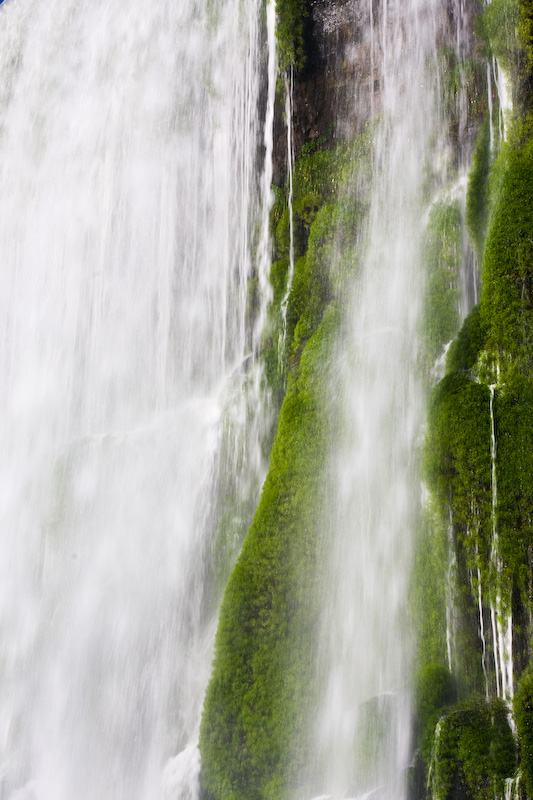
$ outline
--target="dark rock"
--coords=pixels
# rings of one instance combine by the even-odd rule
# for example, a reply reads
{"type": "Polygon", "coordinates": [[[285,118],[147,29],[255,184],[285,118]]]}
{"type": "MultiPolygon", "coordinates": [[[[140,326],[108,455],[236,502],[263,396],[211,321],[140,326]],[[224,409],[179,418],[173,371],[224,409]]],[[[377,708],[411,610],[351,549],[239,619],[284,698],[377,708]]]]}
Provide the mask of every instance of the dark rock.
{"type": "MultiPolygon", "coordinates": [[[[304,143],[321,139],[332,143],[362,131],[379,102],[379,71],[373,63],[370,19],[371,7],[366,0],[360,0],[354,3],[349,0],[310,0],[309,13],[306,29],[306,64],[302,71],[294,75],[293,113],[294,150],[297,155],[304,143]]],[[[274,183],[281,185],[287,172],[287,126],[285,118],[285,105],[282,98],[277,99],[274,127],[274,183]]],[[[373,6],[377,9],[378,3],[374,0],[373,6]]]]}

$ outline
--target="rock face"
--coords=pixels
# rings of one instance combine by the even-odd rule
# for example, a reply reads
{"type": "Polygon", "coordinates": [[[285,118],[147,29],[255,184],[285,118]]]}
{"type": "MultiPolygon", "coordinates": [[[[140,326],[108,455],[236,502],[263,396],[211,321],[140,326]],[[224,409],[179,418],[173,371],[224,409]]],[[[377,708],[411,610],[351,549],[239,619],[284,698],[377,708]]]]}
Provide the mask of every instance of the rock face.
{"type": "MultiPolygon", "coordinates": [[[[298,154],[303,144],[325,138],[332,143],[361,132],[369,121],[379,112],[381,100],[381,54],[378,27],[383,7],[383,0],[308,0],[308,13],[305,26],[305,45],[306,57],[304,69],[294,75],[293,117],[293,131],[294,153],[298,154]]],[[[455,48],[458,58],[463,59],[471,56],[476,50],[473,20],[479,12],[479,0],[449,0],[439,23],[439,37],[444,49],[449,53],[455,48]]],[[[452,113],[451,126],[458,159],[464,161],[465,154],[470,152],[478,123],[476,119],[478,109],[472,107],[472,97],[469,107],[460,108],[459,98],[453,97],[457,102],[456,116],[452,113]]],[[[287,129],[284,103],[280,97],[276,105],[274,128],[274,184],[281,185],[287,172],[287,129]]],[[[443,70],[451,77],[452,65],[444,65],[443,70]]]]}
{"type": "MultiPolygon", "coordinates": [[[[438,48],[430,65],[440,90],[439,158],[428,166],[423,202],[431,201],[425,226],[426,291],[435,301],[430,321],[438,335],[426,371],[459,327],[458,294],[464,291],[464,314],[480,294],[458,285],[460,264],[475,257],[464,240],[465,214],[456,194],[465,172],[471,170],[466,222],[485,267],[481,304],[470,313],[447,356],[446,374],[432,395],[424,455],[426,484],[433,497],[427,520],[423,519],[414,580],[417,596],[411,601],[417,632],[414,750],[410,799],[425,800],[431,793],[442,800],[486,800],[509,788],[517,758],[506,705],[499,701],[518,686],[515,716],[524,754],[532,724],[533,671],[531,667],[533,454],[531,354],[533,335],[529,246],[533,192],[533,138],[508,148],[500,156],[495,182],[489,178],[493,154],[486,123],[486,159],[478,131],[488,111],[487,65],[474,38],[474,19],[480,10],[478,0],[445,0],[435,24],[438,48]],[[455,315],[445,336],[435,322],[449,298],[455,315]],[[495,507],[503,556],[499,566],[492,553],[495,507]],[[467,214],[478,206],[483,224],[478,237],[473,235],[467,214]],[[489,189],[499,193],[491,199],[493,212],[487,237],[489,189]],[[493,498],[492,458],[496,464],[498,499],[493,498]]],[[[357,193],[346,201],[334,195],[346,162],[353,168],[354,152],[348,141],[381,112],[382,90],[380,26],[388,0],[307,0],[304,66],[293,74],[292,125],[295,158],[291,227],[289,219],[284,74],[280,77],[274,124],[274,182],[279,188],[271,217],[273,241],[271,328],[264,355],[272,385],[278,373],[283,298],[289,298],[283,321],[287,344],[280,388],[281,413],[263,498],[225,597],[217,641],[214,675],[206,700],[201,735],[204,800],[282,800],[295,785],[311,798],[316,784],[307,767],[310,748],[306,715],[312,701],[315,654],[309,644],[314,638],[307,601],[315,575],[319,479],[327,451],[332,397],[328,347],[338,340],[341,281],[330,279],[332,243],[352,242],[353,230],[364,223],[365,203],[372,184],[372,158],[361,144],[357,193]],[[287,292],[291,248],[294,271],[291,291],[287,292]]],[[[392,47],[417,47],[417,42],[404,38],[392,47]]],[[[523,761],[522,772],[527,769],[533,797],[533,767],[523,761]]],[[[497,147],[497,110],[492,137],[497,147]]],[[[359,137],[370,148],[370,136],[359,137]]]]}
{"type": "MultiPolygon", "coordinates": [[[[379,70],[373,59],[373,40],[369,25],[370,14],[377,13],[378,1],[373,0],[372,11],[368,0],[336,0],[310,0],[305,32],[306,60],[304,69],[294,77],[293,116],[295,154],[299,152],[304,143],[324,137],[334,142],[362,131],[379,103],[379,70]]],[[[287,131],[283,103],[279,102],[276,108],[274,128],[274,183],[280,185],[287,170],[287,131]]]]}

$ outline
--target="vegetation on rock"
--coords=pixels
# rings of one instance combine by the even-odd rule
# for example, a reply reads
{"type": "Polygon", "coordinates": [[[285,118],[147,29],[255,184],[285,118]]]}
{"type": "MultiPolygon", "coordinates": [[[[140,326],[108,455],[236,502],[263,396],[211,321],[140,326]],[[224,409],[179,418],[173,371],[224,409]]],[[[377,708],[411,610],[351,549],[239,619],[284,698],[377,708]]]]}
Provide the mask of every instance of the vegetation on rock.
{"type": "Polygon", "coordinates": [[[219,620],[212,677],[206,696],[200,735],[202,758],[202,786],[206,797],[215,800],[280,800],[298,783],[300,771],[306,761],[309,728],[306,713],[311,701],[315,663],[313,645],[319,598],[317,574],[325,490],[324,470],[329,447],[332,410],[328,367],[341,322],[337,300],[343,269],[353,269],[353,259],[345,253],[344,242],[350,240],[362,214],[362,204],[339,199],[338,186],[346,184],[354,171],[363,171],[368,139],[364,136],[331,149],[310,145],[303,150],[294,167],[293,215],[295,267],[292,286],[287,286],[290,251],[288,192],[278,189],[271,220],[275,259],[271,274],[274,297],[264,349],[267,379],[281,407],[267,476],[259,506],[226,589],[219,620]],[[283,338],[280,334],[284,301],[286,324],[283,338]]]}
{"type": "Polygon", "coordinates": [[[500,699],[488,703],[478,699],[455,707],[442,716],[436,728],[433,746],[430,781],[433,800],[450,800],[461,797],[465,800],[490,800],[503,796],[505,780],[514,774],[516,766],[516,748],[505,705],[500,699]]]}

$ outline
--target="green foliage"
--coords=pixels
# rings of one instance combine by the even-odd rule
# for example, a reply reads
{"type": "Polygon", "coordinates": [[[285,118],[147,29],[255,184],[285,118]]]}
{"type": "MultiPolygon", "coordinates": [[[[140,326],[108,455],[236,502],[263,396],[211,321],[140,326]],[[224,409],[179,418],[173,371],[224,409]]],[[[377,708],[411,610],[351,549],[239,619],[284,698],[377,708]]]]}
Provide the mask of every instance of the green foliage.
{"type": "Polygon", "coordinates": [[[276,28],[278,52],[278,69],[283,72],[292,67],[300,70],[304,67],[306,59],[305,46],[305,21],[308,15],[307,0],[276,0],[277,24],[276,28]]]}
{"type": "Polygon", "coordinates": [[[518,21],[517,34],[518,41],[524,52],[525,56],[524,71],[530,75],[533,71],[533,0],[521,0],[520,7],[520,16],[518,21]]]}
{"type": "Polygon", "coordinates": [[[415,550],[415,557],[410,600],[417,637],[416,665],[422,669],[429,665],[437,663],[444,664],[446,656],[446,577],[448,569],[448,550],[445,527],[441,523],[438,509],[432,508],[430,504],[424,511],[418,533],[415,550]]]}
{"type": "Polygon", "coordinates": [[[462,258],[462,229],[460,208],[458,202],[448,203],[441,201],[433,206],[428,223],[425,246],[425,258],[428,274],[422,321],[423,337],[428,367],[432,366],[443,346],[452,339],[459,326],[459,292],[457,284],[458,272],[462,258]]]}
{"type": "Polygon", "coordinates": [[[458,372],[469,372],[474,369],[482,351],[486,347],[487,333],[486,324],[480,312],[480,307],[478,303],[471,311],[464,321],[459,333],[449,348],[446,361],[446,369],[447,373],[458,372]]]}
{"type": "Polygon", "coordinates": [[[431,523],[433,541],[451,524],[451,543],[456,561],[455,599],[457,620],[456,663],[466,681],[466,691],[481,687],[480,677],[472,677],[480,660],[478,591],[480,579],[484,604],[499,602],[501,614],[511,613],[511,604],[522,603],[531,608],[531,575],[530,556],[533,540],[533,436],[531,421],[533,414],[533,325],[533,147],[529,138],[520,144],[515,138],[514,147],[504,147],[490,176],[490,199],[489,228],[484,250],[482,303],[471,311],[447,355],[447,375],[435,390],[430,400],[425,459],[425,470],[435,509],[431,523]],[[489,383],[495,385],[492,405],[496,445],[497,504],[492,507],[491,450],[492,421],[489,383]],[[493,525],[498,532],[498,569],[494,569],[493,525]]]}
{"type": "Polygon", "coordinates": [[[495,700],[490,704],[478,699],[456,707],[441,719],[435,734],[431,780],[433,800],[455,800],[460,797],[466,800],[490,800],[503,794],[505,780],[513,776],[516,768],[516,748],[503,701],[495,700]]]}
{"type": "Polygon", "coordinates": [[[473,119],[487,112],[485,65],[480,59],[468,58],[459,61],[455,48],[448,46],[441,46],[438,51],[438,63],[439,81],[441,89],[441,100],[445,118],[449,121],[450,129],[453,136],[457,136],[461,111],[461,101],[463,97],[468,104],[470,118],[473,119]]]}
{"type": "Polygon", "coordinates": [[[424,463],[425,475],[435,506],[434,528],[448,531],[451,524],[450,558],[455,555],[455,604],[457,617],[454,653],[454,669],[459,669],[461,697],[482,688],[483,680],[479,647],[477,599],[477,569],[486,591],[492,577],[490,558],[492,539],[491,433],[490,394],[488,387],[474,381],[467,374],[456,372],[445,376],[434,391],[430,399],[424,463]]]}
{"type": "Polygon", "coordinates": [[[483,267],[482,311],[489,333],[490,348],[499,355],[500,366],[504,369],[512,361],[517,368],[529,375],[533,367],[533,337],[532,333],[533,313],[533,140],[529,140],[522,148],[504,153],[500,183],[485,247],[483,267]]]}
{"type": "Polygon", "coordinates": [[[530,668],[523,674],[513,701],[513,707],[518,739],[521,777],[528,797],[533,797],[533,670],[530,668]]]}
{"type": "Polygon", "coordinates": [[[476,30],[479,37],[485,42],[487,54],[494,54],[511,77],[515,96],[522,114],[528,114],[533,86],[533,0],[493,0],[486,5],[484,13],[477,19],[476,30]]]}
{"type": "Polygon", "coordinates": [[[311,146],[304,146],[295,164],[293,188],[293,218],[295,270],[286,313],[286,334],[281,351],[279,335],[282,325],[282,302],[286,296],[290,253],[290,221],[288,203],[288,187],[275,189],[275,201],[271,217],[271,228],[273,232],[275,260],[271,270],[271,283],[275,293],[269,312],[268,333],[263,346],[263,351],[267,380],[275,398],[280,402],[285,388],[287,372],[297,365],[304,345],[319,325],[325,308],[340,287],[340,271],[351,267],[355,262],[350,246],[364,210],[361,203],[349,191],[348,182],[356,174],[359,182],[363,185],[368,167],[369,134],[362,134],[350,142],[345,142],[332,149],[323,149],[313,142],[311,146]],[[332,273],[332,265],[337,265],[336,273],[332,273]]]}
{"type": "Polygon", "coordinates": [[[476,31],[479,37],[485,41],[491,51],[508,70],[514,69],[516,64],[518,47],[516,34],[520,16],[520,0],[493,0],[490,4],[486,5],[484,13],[477,19],[476,31]]]}
{"type": "Polygon", "coordinates": [[[338,313],[334,305],[330,305],[317,332],[307,343],[298,368],[291,373],[272,453],[270,467],[257,513],[227,587],[220,615],[212,677],[206,697],[200,737],[202,756],[202,783],[208,797],[224,800],[277,800],[294,780],[300,765],[294,757],[294,741],[305,751],[306,723],[304,711],[312,682],[313,656],[310,647],[318,593],[313,590],[324,488],[322,478],[326,457],[328,418],[331,408],[327,395],[327,367],[338,324],[338,313]]]}
{"type": "Polygon", "coordinates": [[[508,597],[514,584],[525,594],[530,592],[531,574],[529,553],[533,543],[533,379],[520,374],[507,373],[505,385],[495,394],[495,418],[497,445],[498,515],[499,549],[502,565],[501,583],[506,587],[508,597]]]}
{"type": "MultiPolygon", "coordinates": [[[[529,113],[515,119],[495,163],[491,166],[488,125],[485,121],[477,140],[468,187],[466,220],[472,240],[483,258],[481,304],[470,312],[447,355],[447,373],[430,398],[424,469],[430,495],[421,555],[423,568],[415,567],[415,579],[424,585],[420,597],[429,597],[432,580],[439,600],[428,600],[428,615],[441,629],[439,637],[423,627],[418,662],[427,665],[432,655],[441,664],[443,618],[442,601],[445,573],[439,558],[447,531],[455,559],[454,609],[456,638],[453,659],[458,668],[458,695],[468,697],[485,686],[480,672],[479,603],[481,597],[486,620],[488,603],[498,606],[500,615],[513,614],[513,646],[516,650],[515,677],[523,667],[524,652],[517,640],[526,638],[525,621],[533,612],[531,558],[533,548],[533,284],[533,120],[529,113]],[[491,388],[495,439],[496,505],[492,504],[491,455],[491,388]],[[416,575],[426,569],[425,583],[416,575]]],[[[483,800],[504,794],[504,780],[516,774],[515,746],[504,703],[473,701],[449,711],[441,720],[435,740],[431,775],[434,800],[483,800]]],[[[483,14],[484,33],[492,48],[516,79],[524,80],[523,59],[533,40],[533,2],[494,1],[483,14]]],[[[527,795],[533,797],[533,673],[529,666],[522,678],[513,704],[522,759],[521,768],[527,795]]],[[[485,644],[489,691],[493,685],[490,635],[485,644]]],[[[422,746],[427,760],[427,738],[422,746]]]]}
{"type": "Polygon", "coordinates": [[[428,419],[428,433],[425,452],[425,471],[428,484],[436,496],[445,505],[451,502],[454,512],[454,521],[469,538],[469,543],[477,544],[482,553],[488,553],[491,527],[491,461],[490,444],[491,440],[490,395],[487,387],[473,381],[465,374],[453,373],[444,378],[435,389],[430,399],[428,419]]]}
{"type": "Polygon", "coordinates": [[[319,594],[315,586],[324,486],[323,473],[327,452],[330,417],[335,412],[327,388],[328,363],[340,320],[334,297],[341,278],[332,271],[350,269],[356,261],[349,247],[364,209],[351,185],[362,186],[368,169],[367,158],[370,136],[364,135],[330,150],[315,145],[304,148],[295,165],[293,186],[294,274],[286,309],[286,331],[284,349],[280,354],[282,304],[287,296],[290,248],[288,187],[277,188],[271,219],[275,258],[271,273],[274,300],[269,310],[269,330],[262,347],[268,378],[280,402],[287,384],[271,455],[270,467],[256,515],[226,589],[219,620],[212,677],[206,696],[200,736],[203,790],[211,800],[279,800],[298,779],[299,769],[308,761],[307,740],[309,733],[305,711],[311,700],[314,672],[312,646],[319,594]]]}
{"type": "Polygon", "coordinates": [[[488,182],[491,164],[490,137],[490,128],[491,122],[487,115],[480,129],[476,142],[472,158],[472,164],[469,175],[466,202],[466,208],[465,219],[469,234],[480,258],[482,257],[483,249],[488,221],[489,205],[489,187],[488,182]]]}
{"type": "Polygon", "coordinates": [[[419,739],[423,757],[426,765],[430,765],[434,733],[437,724],[444,710],[457,701],[457,689],[455,681],[447,667],[440,663],[430,663],[418,672],[415,683],[416,715],[417,726],[419,730],[419,739]]]}

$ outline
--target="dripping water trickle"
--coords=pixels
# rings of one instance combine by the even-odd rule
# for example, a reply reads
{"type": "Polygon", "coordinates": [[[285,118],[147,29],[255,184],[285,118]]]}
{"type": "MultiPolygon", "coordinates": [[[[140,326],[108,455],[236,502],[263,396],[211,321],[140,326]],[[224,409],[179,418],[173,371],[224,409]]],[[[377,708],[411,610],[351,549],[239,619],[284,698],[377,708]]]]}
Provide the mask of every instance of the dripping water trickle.
{"type": "Polygon", "coordinates": [[[293,130],[293,103],[294,81],[293,66],[285,77],[285,111],[287,130],[287,161],[289,188],[288,197],[289,231],[289,263],[286,292],[281,304],[282,318],[282,326],[278,348],[280,364],[283,364],[287,330],[287,319],[288,305],[294,278],[294,226],[293,203],[293,181],[294,159],[293,130]]]}

